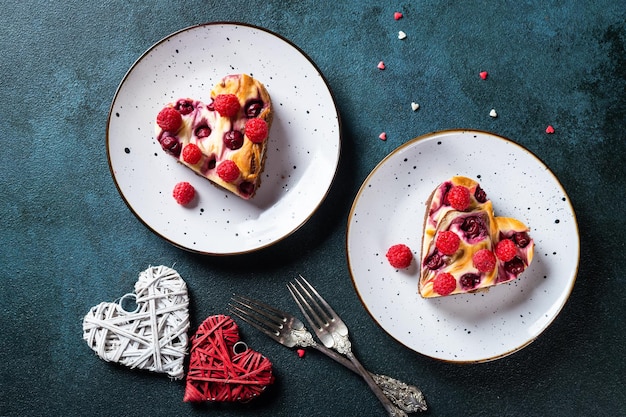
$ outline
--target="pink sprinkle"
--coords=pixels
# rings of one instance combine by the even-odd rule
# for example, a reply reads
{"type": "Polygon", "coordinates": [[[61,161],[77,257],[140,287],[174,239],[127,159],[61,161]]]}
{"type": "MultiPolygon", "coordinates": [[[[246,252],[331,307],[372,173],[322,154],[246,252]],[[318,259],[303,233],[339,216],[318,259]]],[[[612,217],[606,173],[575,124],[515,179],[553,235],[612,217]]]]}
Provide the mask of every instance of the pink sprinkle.
{"type": "Polygon", "coordinates": [[[556,130],[552,127],[554,126],[548,125],[545,131],[546,131],[547,134],[553,134],[555,131],[556,130]]]}
{"type": "Polygon", "coordinates": [[[379,68],[377,69],[384,70],[386,68],[384,62],[382,61],[380,61],[377,66],[379,68]]]}
{"type": "Polygon", "coordinates": [[[383,132],[379,135],[379,139],[383,141],[386,141],[387,137],[386,133],[384,132],[383,132]]]}
{"type": "Polygon", "coordinates": [[[479,74],[481,78],[481,79],[486,80],[488,76],[488,72],[487,71],[483,71],[479,74]]]}
{"type": "Polygon", "coordinates": [[[394,18],[396,21],[402,18],[403,16],[404,15],[400,12],[395,12],[394,14],[394,18]]]}
{"type": "Polygon", "coordinates": [[[305,350],[303,349],[297,349],[297,353],[300,358],[304,357],[305,355],[305,350]]]}

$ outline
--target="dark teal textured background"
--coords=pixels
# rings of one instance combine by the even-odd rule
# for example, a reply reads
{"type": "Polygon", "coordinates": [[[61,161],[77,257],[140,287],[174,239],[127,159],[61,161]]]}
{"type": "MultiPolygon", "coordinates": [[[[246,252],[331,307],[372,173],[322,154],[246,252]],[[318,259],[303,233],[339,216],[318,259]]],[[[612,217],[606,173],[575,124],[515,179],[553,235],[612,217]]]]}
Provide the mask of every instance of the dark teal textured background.
{"type": "Polygon", "coordinates": [[[231,292],[250,294],[292,311],[294,305],[285,297],[287,280],[299,272],[311,279],[335,306],[352,330],[354,348],[368,368],[420,385],[428,397],[431,416],[626,416],[625,242],[626,68],[626,4],[625,0],[573,1],[287,1],[92,1],[4,1],[0,18],[0,150],[0,214],[2,245],[0,251],[0,416],[183,416],[381,416],[384,412],[360,379],[312,351],[303,359],[242,324],[243,339],[274,361],[277,383],[259,399],[249,404],[193,406],[182,402],[184,384],[156,374],[134,371],[99,360],[82,340],[81,320],[91,306],[115,299],[132,290],[137,274],[149,265],[174,265],[189,284],[193,330],[206,316],[225,312],[231,292]],[[318,65],[334,93],[342,120],[342,155],[337,176],[326,202],[302,229],[285,241],[257,253],[233,257],[208,257],[181,251],[155,236],[134,217],[117,193],[107,165],[105,133],[108,110],[116,88],[133,62],[156,41],[185,27],[212,21],[238,21],[265,27],[291,40],[318,65]],[[576,210],[581,236],[581,260],[577,282],[568,303],[550,328],[525,349],[495,362],[473,365],[444,364],[404,348],[377,326],[360,303],[349,278],[345,250],[347,215],[360,184],[380,160],[400,144],[425,133],[453,127],[487,130],[519,142],[540,157],[560,179],[576,210]],[[410,111],[410,101],[421,103],[419,112],[410,111]],[[393,21],[393,11],[404,12],[403,20],[393,21]],[[550,123],[557,131],[551,136],[543,131],[550,123]],[[403,42],[397,39],[398,29],[409,34],[403,42]],[[388,65],[384,72],[375,68],[381,59],[388,65]],[[498,119],[488,117],[490,108],[497,108],[498,119]],[[485,82],[477,74],[484,69],[490,73],[485,82]],[[387,142],[377,139],[386,130],[387,142]]]}

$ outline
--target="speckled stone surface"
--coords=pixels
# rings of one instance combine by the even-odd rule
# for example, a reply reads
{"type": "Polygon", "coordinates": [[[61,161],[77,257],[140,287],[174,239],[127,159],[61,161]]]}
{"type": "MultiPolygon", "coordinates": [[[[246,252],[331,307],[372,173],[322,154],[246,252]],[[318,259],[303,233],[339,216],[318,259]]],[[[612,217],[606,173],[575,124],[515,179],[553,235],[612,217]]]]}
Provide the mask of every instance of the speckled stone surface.
{"type": "Polygon", "coordinates": [[[164,2],[113,1],[87,2],[71,0],[64,2],[25,1],[3,6],[0,71],[0,132],[1,246],[0,416],[209,415],[236,416],[379,416],[385,413],[360,379],[313,351],[303,358],[243,325],[241,337],[275,363],[276,382],[261,398],[247,404],[195,406],[182,402],[184,384],[150,373],[131,370],[99,360],[82,339],[82,319],[90,307],[130,292],[139,272],[151,265],[173,265],[188,283],[192,330],[211,314],[225,313],[232,292],[252,295],[294,312],[284,284],[299,272],[311,279],[350,326],[355,350],[368,368],[418,385],[425,391],[432,416],[610,416],[623,414],[626,406],[626,340],[624,290],[625,178],[626,134],[626,5],[625,1],[467,2],[277,1],[228,3],[213,1],[164,2]],[[105,143],[108,110],[119,83],[136,59],[155,42],[187,26],[214,21],[238,21],[264,27],[289,39],[313,60],[325,76],[337,102],[342,122],[342,152],[337,176],[323,205],[300,230],[288,239],[262,251],[240,256],[211,257],[185,252],[160,239],[137,220],[119,196],[109,171],[105,143]],[[350,279],[345,250],[347,216],[358,189],[371,170],[393,149],[413,138],[434,131],[455,128],[481,129],[509,138],[535,153],[558,176],[576,211],[582,245],[578,278],[570,299],[556,320],[537,340],[519,352],[493,362],[466,366],[435,361],[400,345],[379,328],[361,305],[350,279]],[[404,13],[402,20],[393,20],[395,10],[404,13]],[[480,71],[489,71],[488,80],[480,80],[480,71]],[[556,130],[550,136],[544,131],[549,124],[556,130]],[[411,109],[410,102],[420,103],[418,112],[411,109]],[[384,60],[384,72],[375,66],[384,60]],[[377,138],[384,130],[387,141],[377,138]],[[398,39],[399,29],[408,37],[398,39]]]}

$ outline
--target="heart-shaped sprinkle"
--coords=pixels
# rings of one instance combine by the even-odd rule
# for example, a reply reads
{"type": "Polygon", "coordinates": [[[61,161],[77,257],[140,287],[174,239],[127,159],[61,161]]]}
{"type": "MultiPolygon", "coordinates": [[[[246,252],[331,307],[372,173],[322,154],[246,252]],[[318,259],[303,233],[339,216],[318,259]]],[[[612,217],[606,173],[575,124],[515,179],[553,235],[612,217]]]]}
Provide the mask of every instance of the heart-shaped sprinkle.
{"type": "Polygon", "coordinates": [[[488,72],[487,71],[483,71],[479,73],[480,78],[484,80],[487,79],[488,75],[488,72]]]}
{"type": "Polygon", "coordinates": [[[264,391],[274,380],[271,362],[261,354],[249,348],[239,340],[239,333],[237,324],[230,317],[223,315],[215,315],[207,318],[199,327],[192,339],[189,368],[187,375],[184,402],[218,401],[222,402],[247,401],[256,397],[264,391]]]}
{"type": "Polygon", "coordinates": [[[383,70],[386,68],[386,67],[383,61],[380,61],[377,66],[378,69],[383,70]]]}
{"type": "Polygon", "coordinates": [[[490,117],[495,118],[498,116],[498,115],[495,109],[491,109],[490,113],[489,114],[490,117]]]}
{"type": "Polygon", "coordinates": [[[383,132],[379,135],[379,139],[383,141],[386,141],[387,137],[386,133],[384,132],[383,132]]]}
{"type": "Polygon", "coordinates": [[[414,102],[412,102],[411,105],[411,107],[413,111],[417,111],[419,109],[420,105],[418,103],[414,102]]]}
{"type": "Polygon", "coordinates": [[[555,131],[556,130],[552,127],[554,126],[548,125],[545,131],[546,131],[547,134],[553,134],[555,131]]]}
{"type": "Polygon", "coordinates": [[[300,358],[304,357],[305,355],[305,350],[303,349],[297,349],[297,353],[300,358]]]}
{"type": "Polygon", "coordinates": [[[186,283],[176,271],[166,266],[149,267],[141,273],[135,285],[135,292],[124,296],[116,303],[104,302],[92,308],[83,320],[83,338],[99,357],[107,361],[119,363],[132,368],[142,369],[166,374],[175,379],[181,379],[184,375],[183,361],[187,351],[188,340],[187,331],[189,327],[188,296],[186,283]],[[134,302],[134,306],[125,308],[124,304],[134,302]]]}
{"type": "Polygon", "coordinates": [[[396,21],[401,19],[403,16],[404,15],[400,12],[395,12],[394,14],[394,18],[396,21]]]}
{"type": "Polygon", "coordinates": [[[403,31],[399,31],[398,34],[398,39],[402,40],[406,38],[407,36],[405,32],[403,31]]]}

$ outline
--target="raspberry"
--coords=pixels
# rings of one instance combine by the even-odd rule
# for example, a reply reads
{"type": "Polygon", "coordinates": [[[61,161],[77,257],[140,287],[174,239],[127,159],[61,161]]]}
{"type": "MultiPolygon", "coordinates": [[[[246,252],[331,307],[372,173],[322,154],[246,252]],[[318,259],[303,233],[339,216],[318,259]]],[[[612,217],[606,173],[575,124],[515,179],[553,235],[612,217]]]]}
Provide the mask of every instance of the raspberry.
{"type": "Polygon", "coordinates": [[[171,107],[166,107],[159,112],[156,120],[159,127],[166,131],[175,132],[181,127],[182,123],[182,117],[180,113],[175,109],[171,107]]]}
{"type": "Polygon", "coordinates": [[[447,197],[449,203],[455,210],[462,211],[466,210],[470,204],[470,193],[468,188],[463,186],[454,186],[449,190],[447,197]]]}
{"type": "Polygon", "coordinates": [[[509,239],[504,239],[497,243],[495,250],[495,253],[498,259],[504,262],[507,262],[511,260],[515,257],[517,250],[515,243],[509,239]]]}
{"type": "Polygon", "coordinates": [[[245,133],[248,138],[254,143],[261,143],[267,138],[268,134],[268,126],[264,119],[257,118],[247,120],[245,127],[245,133]]]}
{"type": "Polygon", "coordinates": [[[409,267],[413,259],[413,255],[409,247],[403,244],[397,244],[390,247],[387,252],[386,256],[390,264],[395,268],[400,269],[404,269],[409,267]]]}
{"type": "Polygon", "coordinates": [[[225,181],[230,183],[236,180],[240,176],[240,171],[238,167],[234,161],[230,160],[224,160],[217,168],[217,173],[220,178],[225,181]]]}
{"type": "Polygon", "coordinates": [[[186,145],[182,152],[182,156],[184,161],[190,164],[195,164],[199,162],[202,156],[202,152],[196,144],[190,143],[186,145]]]}
{"type": "Polygon", "coordinates": [[[443,296],[448,295],[453,292],[456,288],[456,280],[452,274],[444,272],[438,274],[435,278],[433,282],[433,290],[438,294],[443,296]]]}
{"type": "Polygon", "coordinates": [[[460,244],[460,240],[459,236],[455,233],[451,231],[443,231],[438,234],[435,243],[436,247],[439,251],[445,255],[453,255],[458,249],[460,244]]]}
{"type": "Polygon", "coordinates": [[[173,196],[175,200],[176,200],[178,204],[185,205],[192,201],[195,195],[195,189],[190,183],[186,182],[181,182],[176,184],[173,191],[173,196]]]}
{"type": "Polygon", "coordinates": [[[220,94],[215,97],[213,104],[214,108],[221,116],[226,117],[232,117],[237,114],[241,107],[238,99],[236,95],[232,94],[220,94]]]}
{"type": "Polygon", "coordinates": [[[476,268],[481,272],[488,272],[492,271],[495,267],[496,263],[496,259],[494,253],[487,249],[481,249],[473,255],[473,263],[476,268]]]}

